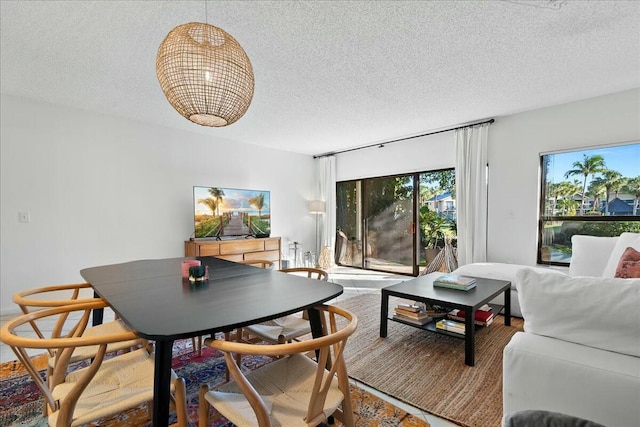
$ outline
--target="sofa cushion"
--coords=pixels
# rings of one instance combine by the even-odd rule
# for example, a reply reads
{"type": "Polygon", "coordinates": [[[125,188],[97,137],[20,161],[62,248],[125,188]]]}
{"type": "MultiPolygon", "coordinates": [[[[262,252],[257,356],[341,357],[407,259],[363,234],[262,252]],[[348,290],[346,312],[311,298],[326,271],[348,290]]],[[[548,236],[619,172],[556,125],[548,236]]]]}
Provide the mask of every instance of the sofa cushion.
{"type": "Polygon", "coordinates": [[[624,252],[620,260],[616,269],[615,277],[622,278],[640,278],[640,252],[629,246],[624,252]]]}
{"type": "Polygon", "coordinates": [[[571,237],[572,247],[572,253],[569,271],[569,276],[585,276],[602,277],[610,256],[618,240],[618,237],[603,237],[580,235],[575,235],[571,237]]]}
{"type": "Polygon", "coordinates": [[[640,233],[625,232],[620,235],[610,256],[608,262],[602,275],[603,277],[614,278],[618,264],[625,250],[630,247],[640,251],[640,233]]]}
{"type": "Polygon", "coordinates": [[[524,321],[524,331],[602,349],[640,357],[640,283],[640,279],[575,277],[541,274],[531,269],[521,269],[517,275],[518,296],[524,321]]]}

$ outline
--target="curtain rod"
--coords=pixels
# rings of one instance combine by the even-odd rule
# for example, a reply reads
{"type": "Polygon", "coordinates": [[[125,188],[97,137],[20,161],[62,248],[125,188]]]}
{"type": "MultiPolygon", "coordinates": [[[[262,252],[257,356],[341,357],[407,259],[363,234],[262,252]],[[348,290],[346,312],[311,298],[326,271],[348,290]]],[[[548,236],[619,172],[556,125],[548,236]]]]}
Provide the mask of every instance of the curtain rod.
{"type": "Polygon", "coordinates": [[[435,131],[432,131],[425,133],[397,139],[384,142],[380,142],[364,146],[347,149],[338,151],[325,153],[313,156],[314,159],[331,156],[344,153],[368,148],[375,147],[382,147],[389,144],[408,140],[420,137],[432,135],[471,127],[484,124],[491,124],[495,122],[493,118],[491,119],[467,124],[435,131]]]}

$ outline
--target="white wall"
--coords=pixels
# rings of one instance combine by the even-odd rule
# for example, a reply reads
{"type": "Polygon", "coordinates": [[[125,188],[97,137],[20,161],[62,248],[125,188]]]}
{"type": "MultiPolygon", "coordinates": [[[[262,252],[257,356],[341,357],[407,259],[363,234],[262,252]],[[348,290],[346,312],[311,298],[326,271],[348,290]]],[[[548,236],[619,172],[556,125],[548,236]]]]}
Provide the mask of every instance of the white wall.
{"type": "Polygon", "coordinates": [[[343,181],[371,177],[375,177],[440,169],[451,168],[455,167],[455,153],[452,133],[447,132],[425,137],[420,137],[387,145],[382,148],[374,147],[336,155],[336,181],[343,181]]]}
{"type": "MultiPolygon", "coordinates": [[[[640,140],[640,88],[627,91],[537,110],[496,118],[495,123],[489,127],[488,147],[489,175],[488,260],[494,262],[506,262],[532,265],[536,264],[539,178],[539,154],[545,152],[640,140]]],[[[370,148],[337,155],[336,170],[337,181],[453,167],[455,158],[453,131],[396,143],[383,148],[370,148]]]]}
{"type": "Polygon", "coordinates": [[[85,267],[142,259],[184,256],[184,242],[193,232],[192,186],[196,185],[271,190],[272,236],[282,236],[284,246],[290,239],[310,243],[315,237],[315,218],[307,212],[307,200],[315,198],[316,180],[313,157],[277,151],[139,123],[119,118],[2,95],[0,107],[0,183],[1,241],[0,264],[0,309],[4,312],[16,311],[10,297],[17,291],[37,286],[83,281],[78,271],[85,267]],[[30,223],[20,223],[18,219],[19,212],[30,212],[30,223]]]}

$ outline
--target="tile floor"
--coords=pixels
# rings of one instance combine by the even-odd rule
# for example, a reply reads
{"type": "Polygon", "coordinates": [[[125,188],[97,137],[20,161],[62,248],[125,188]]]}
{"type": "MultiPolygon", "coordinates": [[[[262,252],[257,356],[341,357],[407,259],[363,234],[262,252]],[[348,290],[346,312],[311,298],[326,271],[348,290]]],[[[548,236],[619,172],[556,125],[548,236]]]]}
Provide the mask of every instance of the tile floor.
{"type": "MultiPolygon", "coordinates": [[[[368,271],[342,267],[334,267],[330,272],[329,281],[340,284],[344,287],[344,293],[335,300],[338,301],[365,293],[380,293],[381,288],[398,283],[411,277],[385,273],[368,271]]],[[[354,380],[354,384],[392,403],[417,417],[424,419],[433,427],[453,427],[457,425],[445,420],[434,416],[402,402],[354,380]]],[[[0,362],[5,362],[17,359],[14,354],[6,345],[0,342],[0,362]]],[[[0,327],[18,313],[14,312],[0,314],[0,327]]],[[[40,324],[39,326],[45,334],[51,331],[52,324],[40,324]]],[[[113,320],[113,312],[106,308],[104,321],[113,320]]],[[[43,350],[34,350],[33,354],[40,354],[43,350]]]]}

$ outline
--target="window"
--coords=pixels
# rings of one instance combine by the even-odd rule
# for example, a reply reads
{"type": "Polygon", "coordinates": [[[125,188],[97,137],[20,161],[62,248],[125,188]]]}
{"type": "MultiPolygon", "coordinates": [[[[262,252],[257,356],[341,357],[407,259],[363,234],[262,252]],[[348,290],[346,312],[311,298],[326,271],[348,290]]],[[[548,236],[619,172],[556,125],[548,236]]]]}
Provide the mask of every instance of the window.
{"type": "Polygon", "coordinates": [[[626,231],[640,232],[640,142],[589,149],[541,155],[541,185],[540,216],[538,234],[538,264],[568,265],[571,259],[571,237],[576,234],[599,236],[616,236],[626,231]]]}
{"type": "Polygon", "coordinates": [[[454,168],[420,173],[410,173],[385,177],[378,177],[337,183],[337,247],[340,253],[339,264],[361,268],[414,275],[433,258],[444,245],[444,236],[451,236],[455,244],[456,233],[455,174],[454,168]]]}

